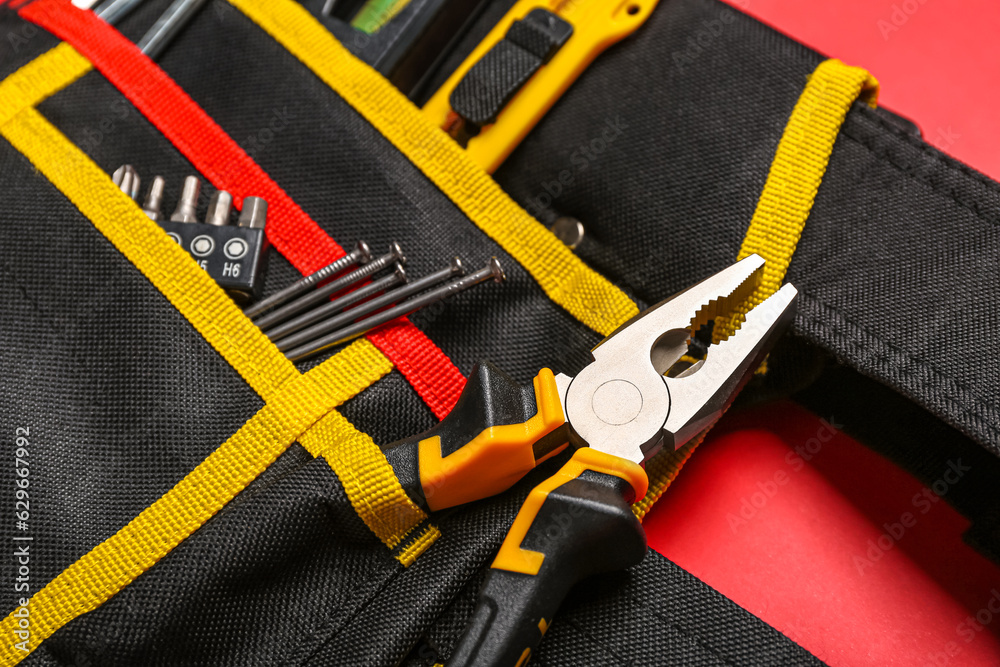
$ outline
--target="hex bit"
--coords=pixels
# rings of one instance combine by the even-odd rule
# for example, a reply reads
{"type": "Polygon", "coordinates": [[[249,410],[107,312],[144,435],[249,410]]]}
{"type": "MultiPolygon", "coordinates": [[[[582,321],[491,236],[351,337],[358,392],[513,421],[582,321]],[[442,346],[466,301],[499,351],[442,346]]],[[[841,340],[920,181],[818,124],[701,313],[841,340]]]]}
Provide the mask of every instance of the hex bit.
{"type": "Polygon", "coordinates": [[[291,349],[283,348],[279,342],[278,346],[293,361],[297,361],[362,335],[376,327],[413,312],[491,279],[499,283],[505,281],[505,275],[497,259],[493,256],[486,267],[470,275],[458,279],[431,291],[421,294],[325,336],[300,345],[291,349]]]}
{"type": "Polygon", "coordinates": [[[283,323],[272,329],[265,330],[264,334],[274,342],[308,326],[321,321],[328,317],[368,298],[397,285],[406,283],[407,279],[406,273],[402,266],[397,264],[393,274],[379,279],[373,282],[362,286],[338,298],[283,323]]]}
{"type": "Polygon", "coordinates": [[[174,212],[169,219],[174,222],[192,223],[197,222],[197,205],[200,195],[201,184],[198,178],[194,176],[187,176],[184,182],[181,195],[174,212]]]}
{"type": "Polygon", "coordinates": [[[131,197],[132,186],[133,182],[133,174],[126,170],[123,171],[117,184],[120,190],[131,197]]]}
{"type": "Polygon", "coordinates": [[[134,200],[137,200],[140,186],[140,179],[138,173],[132,165],[126,164],[121,166],[113,172],[112,177],[113,183],[134,200]]]}
{"type": "Polygon", "coordinates": [[[405,264],[406,259],[397,243],[391,243],[390,252],[364,265],[360,268],[327,284],[323,285],[293,301],[282,306],[253,321],[262,329],[272,327],[324,301],[332,295],[373,275],[395,263],[405,264]]]}
{"type": "Polygon", "coordinates": [[[154,177],[142,206],[144,211],[152,221],[159,222],[162,216],[160,211],[165,188],[165,181],[162,176],[158,175],[154,177]]]}
{"type": "MultiPolygon", "coordinates": [[[[251,319],[267,311],[277,307],[293,299],[306,292],[319,283],[355,265],[366,264],[371,258],[371,252],[366,242],[360,240],[355,249],[346,255],[307,276],[300,279],[291,285],[266,298],[244,310],[244,314],[251,319]]],[[[246,209],[246,202],[244,202],[244,212],[246,209]]]]}
{"type": "Polygon", "coordinates": [[[224,190],[220,190],[213,194],[209,202],[205,223],[217,226],[224,226],[228,224],[233,202],[232,195],[228,192],[224,190]]]}
{"type": "Polygon", "coordinates": [[[261,197],[253,196],[244,197],[243,204],[237,225],[240,227],[254,229],[263,229],[266,224],[268,205],[267,201],[261,197]]]}
{"type": "Polygon", "coordinates": [[[137,201],[140,193],[140,178],[138,173],[130,164],[126,170],[132,177],[131,187],[127,192],[133,201],[137,201]]]}

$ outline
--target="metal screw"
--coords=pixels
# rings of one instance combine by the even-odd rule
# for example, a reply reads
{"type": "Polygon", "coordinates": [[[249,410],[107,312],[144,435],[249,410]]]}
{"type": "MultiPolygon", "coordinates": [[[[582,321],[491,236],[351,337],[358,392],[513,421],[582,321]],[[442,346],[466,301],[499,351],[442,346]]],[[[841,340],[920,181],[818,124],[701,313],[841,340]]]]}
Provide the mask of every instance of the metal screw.
{"type": "Polygon", "coordinates": [[[165,181],[162,176],[156,175],[153,180],[143,204],[143,210],[151,220],[158,222],[161,218],[161,214],[160,210],[165,189],[165,181]]]}
{"type": "MultiPolygon", "coordinates": [[[[301,345],[293,349],[287,350],[286,355],[291,360],[296,361],[357,337],[376,327],[408,314],[491,279],[498,283],[505,281],[505,275],[497,259],[492,257],[486,267],[470,275],[458,279],[431,291],[418,295],[399,304],[318,339],[301,345]]],[[[279,342],[279,349],[285,350],[279,342]]]]}
{"type": "Polygon", "coordinates": [[[378,258],[350,273],[316,289],[254,321],[262,330],[271,327],[326,300],[329,296],[355,284],[375,274],[389,266],[396,263],[405,264],[406,259],[397,243],[392,243],[389,253],[378,258]]]}
{"type": "Polygon", "coordinates": [[[232,195],[223,189],[213,194],[210,199],[206,215],[205,222],[215,226],[225,226],[228,224],[230,215],[232,208],[232,195]]]}
{"type": "Polygon", "coordinates": [[[200,190],[201,186],[198,178],[194,176],[187,176],[184,181],[181,196],[174,212],[169,219],[174,222],[192,223],[197,222],[197,205],[200,194],[200,190]]]}
{"type": "MultiPolygon", "coordinates": [[[[355,249],[346,255],[274,294],[251,306],[244,311],[245,315],[252,318],[291,300],[308,291],[317,284],[328,278],[333,276],[352,266],[368,262],[371,258],[371,252],[366,242],[360,240],[355,249]]],[[[245,199],[244,206],[246,212],[247,204],[245,199]]]]}
{"type": "MultiPolygon", "coordinates": [[[[393,274],[379,279],[346,294],[337,299],[333,300],[264,332],[272,341],[276,341],[326,318],[389,288],[401,284],[405,284],[408,278],[402,266],[397,264],[393,274]]],[[[363,304],[357,308],[346,313],[350,321],[359,317],[358,311],[363,310],[367,304],[363,304]]]]}

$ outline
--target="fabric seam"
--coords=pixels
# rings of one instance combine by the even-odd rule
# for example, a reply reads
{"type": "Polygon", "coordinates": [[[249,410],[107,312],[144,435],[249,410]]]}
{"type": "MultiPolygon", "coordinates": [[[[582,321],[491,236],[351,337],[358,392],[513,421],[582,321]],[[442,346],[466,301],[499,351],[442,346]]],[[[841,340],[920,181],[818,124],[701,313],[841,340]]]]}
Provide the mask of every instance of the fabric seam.
{"type": "Polygon", "coordinates": [[[989,177],[929,144],[920,137],[915,136],[896,126],[876,113],[865,105],[859,105],[856,109],[864,120],[872,121],[891,134],[923,152],[949,170],[956,172],[975,181],[989,190],[1000,197],[1000,184],[989,177]]]}
{"type": "MultiPolygon", "coordinates": [[[[851,327],[867,335],[872,339],[884,345],[918,366],[927,369],[940,378],[969,393],[971,399],[978,405],[989,407],[986,403],[965,385],[946,374],[930,363],[921,359],[908,351],[872,332],[866,327],[849,318],[840,310],[821,299],[801,291],[799,298],[830,312],[839,322],[841,327],[851,327]]],[[[951,398],[946,391],[942,393],[948,403],[959,407],[960,414],[976,416],[980,418],[983,428],[1000,437],[1000,428],[990,423],[982,412],[974,410],[956,399],[951,398]]],[[[826,329],[842,341],[853,347],[868,350],[875,358],[886,359],[884,354],[850,337],[842,337],[835,332],[826,329]]],[[[814,315],[807,318],[811,323],[826,324],[819,315],[814,315]]],[[[916,376],[915,370],[903,371],[904,376],[916,376]]],[[[936,388],[945,389],[940,383],[936,388]]],[[[915,399],[921,396],[910,396],[915,399]]]]}

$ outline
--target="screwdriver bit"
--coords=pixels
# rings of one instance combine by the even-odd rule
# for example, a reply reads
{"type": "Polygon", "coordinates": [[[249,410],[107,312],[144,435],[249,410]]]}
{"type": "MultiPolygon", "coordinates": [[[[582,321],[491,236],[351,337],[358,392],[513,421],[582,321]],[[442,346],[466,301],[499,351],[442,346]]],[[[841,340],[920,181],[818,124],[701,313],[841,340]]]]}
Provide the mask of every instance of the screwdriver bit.
{"type": "Polygon", "coordinates": [[[205,223],[217,226],[224,226],[228,224],[233,202],[232,195],[228,192],[224,190],[220,190],[213,194],[209,202],[205,223]]]}
{"type": "Polygon", "coordinates": [[[160,211],[165,188],[165,181],[162,176],[156,175],[153,180],[143,204],[143,210],[151,220],[159,222],[162,216],[160,211]]]}
{"type": "Polygon", "coordinates": [[[131,197],[133,178],[133,174],[125,169],[122,174],[118,184],[121,191],[131,197]]]}
{"type": "Polygon", "coordinates": [[[264,229],[267,215],[268,205],[266,200],[260,197],[253,196],[249,196],[244,198],[242,210],[237,223],[239,227],[254,229],[264,229]]]}
{"type": "Polygon", "coordinates": [[[198,178],[194,176],[187,176],[184,182],[182,192],[176,208],[170,219],[174,222],[193,223],[197,222],[197,205],[200,194],[200,190],[201,186],[198,178]]]}

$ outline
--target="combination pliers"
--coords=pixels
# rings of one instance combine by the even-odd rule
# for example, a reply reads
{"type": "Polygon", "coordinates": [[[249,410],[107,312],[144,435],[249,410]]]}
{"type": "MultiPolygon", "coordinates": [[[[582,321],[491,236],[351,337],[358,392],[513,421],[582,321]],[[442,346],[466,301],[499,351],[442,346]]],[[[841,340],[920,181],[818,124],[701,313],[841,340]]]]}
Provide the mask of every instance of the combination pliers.
{"type": "Polygon", "coordinates": [[[493,562],[472,617],[449,662],[449,666],[523,666],[541,640],[564,596],[577,581],[598,573],[627,568],[643,560],[647,538],[630,507],[647,493],[648,481],[643,465],[665,447],[677,450],[719,419],[792,319],[797,291],[788,283],[761,302],[753,296],[763,276],[764,260],[754,254],[627,321],[592,350],[592,361],[573,377],[542,369],[527,389],[488,363],[478,364],[453,411],[433,429],[389,446],[384,452],[410,498],[430,512],[485,498],[508,489],[541,462],[570,447],[576,450],[560,470],[531,490],[493,562]],[[713,331],[702,359],[691,357],[697,333],[713,331]]]}

